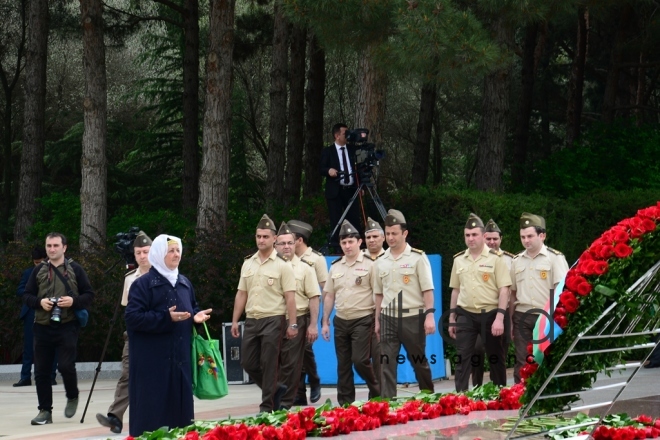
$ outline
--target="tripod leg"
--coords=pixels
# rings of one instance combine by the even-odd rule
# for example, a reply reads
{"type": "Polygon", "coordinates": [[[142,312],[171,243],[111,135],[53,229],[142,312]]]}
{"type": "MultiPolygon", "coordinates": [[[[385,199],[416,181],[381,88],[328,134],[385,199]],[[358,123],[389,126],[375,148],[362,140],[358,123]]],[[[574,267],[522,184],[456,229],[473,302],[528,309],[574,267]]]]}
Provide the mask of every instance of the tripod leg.
{"type": "MultiPolygon", "coordinates": [[[[364,185],[365,184],[361,184],[351,198],[348,203],[339,220],[332,231],[329,237],[328,236],[328,241],[325,247],[329,248],[332,247],[332,237],[334,237],[337,232],[341,227],[341,225],[349,212],[355,200],[363,189],[364,185]]],[[[355,225],[355,226],[359,228],[359,225],[355,225]]]]}

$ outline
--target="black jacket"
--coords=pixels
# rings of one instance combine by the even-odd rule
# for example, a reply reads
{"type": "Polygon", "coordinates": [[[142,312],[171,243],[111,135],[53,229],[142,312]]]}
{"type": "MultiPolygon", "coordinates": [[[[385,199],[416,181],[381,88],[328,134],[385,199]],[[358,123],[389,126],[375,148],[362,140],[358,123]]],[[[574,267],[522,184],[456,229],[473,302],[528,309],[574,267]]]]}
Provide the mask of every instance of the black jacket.
{"type": "MultiPolygon", "coordinates": [[[[333,142],[331,146],[325,147],[322,151],[319,169],[321,176],[326,177],[325,194],[326,198],[333,198],[337,197],[340,189],[340,182],[343,178],[343,176],[333,178],[328,175],[329,169],[333,168],[340,172],[341,172],[340,157],[333,142]]],[[[355,173],[355,149],[347,145],[348,158],[351,163],[351,167],[355,173]]],[[[355,186],[355,177],[353,180],[355,186]]]]}

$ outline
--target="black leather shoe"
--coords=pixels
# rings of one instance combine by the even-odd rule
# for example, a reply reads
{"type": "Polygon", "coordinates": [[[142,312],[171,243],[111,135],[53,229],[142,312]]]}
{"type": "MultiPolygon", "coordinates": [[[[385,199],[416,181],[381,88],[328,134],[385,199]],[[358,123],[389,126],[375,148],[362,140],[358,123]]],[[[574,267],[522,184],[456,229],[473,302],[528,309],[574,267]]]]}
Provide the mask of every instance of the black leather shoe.
{"type": "Polygon", "coordinates": [[[281,399],[284,395],[288,389],[286,385],[282,384],[279,384],[277,389],[273,398],[273,410],[277,410],[280,409],[281,399]]]}
{"type": "Polygon", "coordinates": [[[110,428],[111,432],[116,433],[121,433],[123,427],[123,423],[118,418],[111,414],[108,414],[108,416],[104,416],[103,414],[97,413],[96,416],[97,421],[103,426],[110,428]]]}
{"type": "Polygon", "coordinates": [[[320,384],[316,384],[318,385],[311,385],[310,388],[310,400],[313,404],[319,401],[321,397],[321,388],[320,384]]]}
{"type": "Polygon", "coordinates": [[[308,406],[308,403],[306,397],[304,398],[298,398],[298,397],[294,400],[293,405],[296,406],[308,406]]]}
{"type": "Polygon", "coordinates": [[[51,385],[53,386],[57,385],[57,383],[56,379],[51,379],[51,385]]]}
{"type": "Polygon", "coordinates": [[[13,384],[13,387],[17,387],[30,386],[32,385],[31,380],[32,379],[20,379],[18,382],[13,384]]]}
{"type": "MultiPolygon", "coordinates": [[[[660,367],[660,363],[650,362],[646,364],[645,363],[644,368],[658,368],[660,367]]],[[[13,386],[17,386],[16,384],[13,386]]]]}

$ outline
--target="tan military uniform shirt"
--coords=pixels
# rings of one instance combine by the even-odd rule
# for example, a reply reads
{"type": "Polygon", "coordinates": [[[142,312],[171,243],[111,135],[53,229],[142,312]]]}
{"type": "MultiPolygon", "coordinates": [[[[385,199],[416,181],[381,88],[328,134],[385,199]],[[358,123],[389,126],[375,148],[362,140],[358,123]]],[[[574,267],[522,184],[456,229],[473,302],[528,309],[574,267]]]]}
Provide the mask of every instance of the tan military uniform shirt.
{"type": "Polygon", "coordinates": [[[121,303],[122,306],[127,306],[128,299],[129,297],[129,293],[130,287],[134,281],[142,275],[146,274],[148,271],[143,274],[140,270],[139,266],[138,268],[132,271],[128,272],[125,276],[122,298],[121,303]]]}
{"type": "Polygon", "coordinates": [[[512,281],[511,290],[516,292],[516,311],[525,312],[534,308],[543,309],[550,296],[550,290],[564,278],[569,269],[568,264],[563,254],[558,251],[550,250],[547,246],[543,245],[538,255],[533,258],[529,257],[526,250],[516,256],[513,261],[510,274],[512,281]]]}
{"type": "Polygon", "coordinates": [[[310,299],[320,295],[319,287],[316,275],[312,265],[304,260],[302,260],[294,254],[291,263],[293,267],[296,281],[296,292],[295,299],[297,312],[297,316],[301,316],[306,315],[309,311],[309,301],[310,299]]]}
{"type": "Polygon", "coordinates": [[[419,310],[424,308],[424,304],[422,292],[434,289],[431,266],[427,257],[423,251],[414,249],[407,243],[404,251],[395,259],[391,254],[390,249],[386,250],[383,255],[376,260],[377,277],[374,293],[383,295],[382,308],[383,313],[392,316],[398,316],[399,306],[387,306],[398,300],[398,294],[402,291],[402,300],[401,309],[409,311],[401,313],[403,317],[419,315],[419,310]]]}
{"type": "Polygon", "coordinates": [[[296,292],[296,281],[292,265],[282,257],[278,256],[274,248],[269,257],[262,264],[257,253],[246,258],[242,266],[238,289],[247,292],[246,314],[247,318],[258,319],[286,314],[286,304],[283,292],[291,291],[296,292]]]}
{"type": "Polygon", "coordinates": [[[489,311],[498,308],[499,298],[499,289],[511,285],[510,275],[504,259],[495,251],[491,250],[485,245],[476,261],[470,256],[469,248],[455,256],[452,268],[449,287],[453,289],[459,289],[457,305],[471,313],[481,313],[481,310],[489,311]]]}
{"type": "Polygon", "coordinates": [[[336,316],[341,319],[350,320],[361,318],[373,313],[375,309],[373,290],[375,279],[373,268],[374,261],[360,253],[355,261],[349,265],[344,257],[333,262],[328,275],[328,279],[323,289],[325,293],[333,292],[335,296],[335,304],[336,316]]]}
{"type": "MultiPolygon", "coordinates": [[[[362,250],[362,253],[370,257],[372,257],[371,256],[370,252],[368,248],[366,248],[362,250]]],[[[377,258],[381,256],[385,253],[385,250],[382,248],[381,248],[379,253],[378,254],[375,258],[377,258]]]]}
{"type": "Polygon", "coordinates": [[[504,260],[506,264],[508,269],[510,270],[512,265],[512,262],[516,255],[510,252],[500,249],[497,251],[502,253],[501,256],[503,260],[504,260]]]}
{"type": "Polygon", "coordinates": [[[324,256],[319,252],[313,250],[310,246],[307,249],[300,258],[301,258],[309,262],[313,263],[317,278],[319,284],[327,282],[328,274],[328,270],[326,261],[324,256]]]}

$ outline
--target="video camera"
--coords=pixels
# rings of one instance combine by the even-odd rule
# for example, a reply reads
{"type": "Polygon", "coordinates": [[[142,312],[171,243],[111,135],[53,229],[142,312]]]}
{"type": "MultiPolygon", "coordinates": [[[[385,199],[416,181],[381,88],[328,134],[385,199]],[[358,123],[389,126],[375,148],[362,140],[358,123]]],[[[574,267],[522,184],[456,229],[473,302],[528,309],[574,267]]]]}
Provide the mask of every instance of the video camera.
{"type": "Polygon", "coordinates": [[[136,267],[137,263],[134,255],[133,244],[140,231],[140,227],[131,227],[128,232],[118,233],[116,236],[117,241],[114,245],[114,249],[124,258],[127,267],[136,267]]]}
{"type": "Polygon", "coordinates": [[[374,168],[379,165],[379,161],[384,157],[384,150],[376,150],[375,144],[368,142],[368,138],[369,130],[364,128],[357,128],[355,129],[346,131],[347,144],[351,146],[355,150],[356,168],[356,173],[358,178],[361,183],[370,183],[374,173],[373,172],[374,168]]]}

